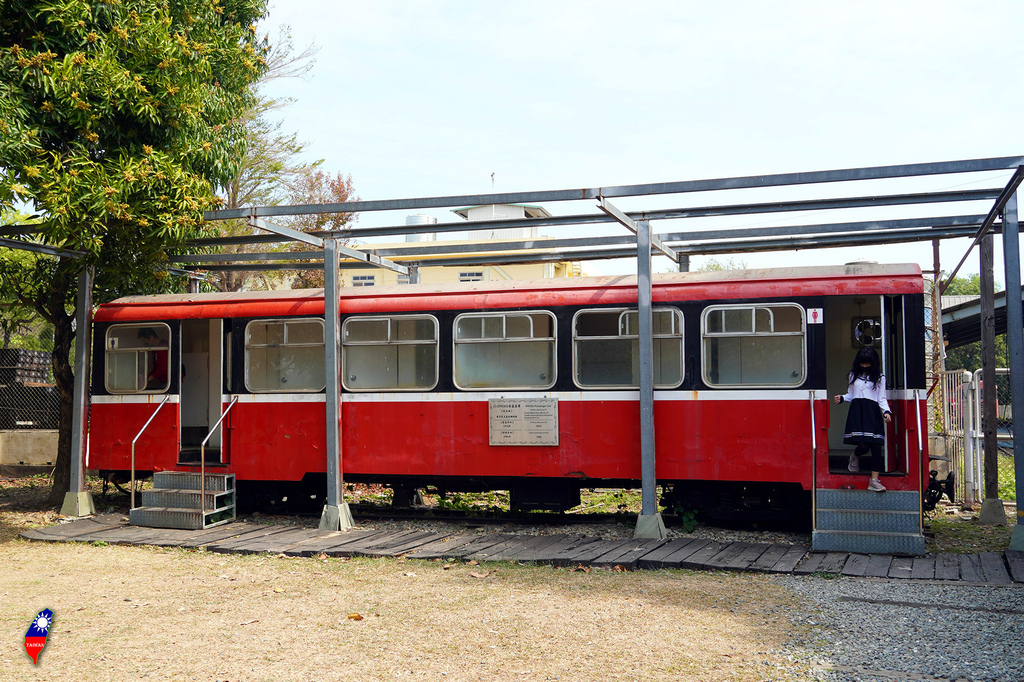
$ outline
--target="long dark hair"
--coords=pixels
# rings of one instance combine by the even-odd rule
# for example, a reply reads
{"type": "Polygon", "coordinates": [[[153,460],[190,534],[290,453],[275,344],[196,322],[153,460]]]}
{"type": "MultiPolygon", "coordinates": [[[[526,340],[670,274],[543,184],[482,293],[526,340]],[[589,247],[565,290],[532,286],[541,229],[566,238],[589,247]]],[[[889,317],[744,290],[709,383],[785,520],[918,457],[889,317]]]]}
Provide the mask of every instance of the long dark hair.
{"type": "Polygon", "coordinates": [[[877,386],[881,376],[880,360],[876,350],[866,345],[859,350],[853,362],[850,374],[850,383],[851,385],[858,376],[866,376],[873,386],[877,386]],[[867,368],[862,368],[861,363],[868,363],[871,365],[867,368]]]}

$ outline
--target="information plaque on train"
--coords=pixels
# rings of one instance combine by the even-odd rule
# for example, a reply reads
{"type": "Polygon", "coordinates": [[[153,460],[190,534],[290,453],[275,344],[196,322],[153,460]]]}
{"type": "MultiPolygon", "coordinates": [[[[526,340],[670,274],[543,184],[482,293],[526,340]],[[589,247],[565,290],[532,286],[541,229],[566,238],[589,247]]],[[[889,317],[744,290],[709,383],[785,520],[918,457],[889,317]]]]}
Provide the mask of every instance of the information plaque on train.
{"type": "Polygon", "coordinates": [[[555,446],[559,445],[558,434],[558,400],[553,398],[546,399],[489,399],[489,445],[524,446],[555,446]]]}

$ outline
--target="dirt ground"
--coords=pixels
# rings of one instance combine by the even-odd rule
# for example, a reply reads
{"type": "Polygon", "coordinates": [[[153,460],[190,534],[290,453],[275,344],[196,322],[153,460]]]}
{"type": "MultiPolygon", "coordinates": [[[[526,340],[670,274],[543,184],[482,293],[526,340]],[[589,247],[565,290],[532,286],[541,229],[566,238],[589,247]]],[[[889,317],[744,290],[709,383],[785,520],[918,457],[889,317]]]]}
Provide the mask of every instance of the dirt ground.
{"type": "MultiPolygon", "coordinates": [[[[17,537],[25,529],[58,522],[57,512],[40,504],[49,488],[45,480],[0,480],[0,677],[6,680],[292,680],[389,679],[734,680],[784,679],[803,673],[802,666],[772,652],[802,634],[786,617],[796,599],[769,575],[659,571],[623,572],[498,564],[423,562],[399,559],[284,558],[269,555],[239,556],[173,549],[28,542],[17,537]],[[24,650],[23,638],[32,616],[45,607],[55,613],[47,645],[35,667],[24,650]]],[[[972,528],[959,514],[941,514],[942,524],[962,534],[972,528]]]]}
{"type": "Polygon", "coordinates": [[[287,558],[268,555],[240,556],[173,549],[28,542],[17,537],[24,529],[56,522],[56,512],[38,507],[45,490],[9,482],[0,486],[0,677],[6,680],[339,680],[343,679],[716,680],[784,679],[793,664],[770,652],[798,634],[785,616],[794,598],[767,576],[666,571],[623,572],[514,565],[430,562],[396,559],[287,558]],[[49,638],[36,667],[24,650],[24,635],[33,616],[45,607],[55,612],[49,638]]]}
{"type": "Polygon", "coordinates": [[[0,661],[5,680],[111,679],[209,680],[462,679],[665,680],[754,680],[765,663],[778,663],[769,651],[793,634],[784,613],[792,598],[763,576],[642,572],[581,571],[500,564],[477,565],[378,559],[287,559],[270,556],[228,556],[204,552],[77,544],[49,544],[12,540],[3,544],[4,569],[0,578],[0,627],[5,643],[0,661]],[[48,644],[34,667],[24,651],[22,639],[32,617],[44,607],[55,613],[48,644]]]}

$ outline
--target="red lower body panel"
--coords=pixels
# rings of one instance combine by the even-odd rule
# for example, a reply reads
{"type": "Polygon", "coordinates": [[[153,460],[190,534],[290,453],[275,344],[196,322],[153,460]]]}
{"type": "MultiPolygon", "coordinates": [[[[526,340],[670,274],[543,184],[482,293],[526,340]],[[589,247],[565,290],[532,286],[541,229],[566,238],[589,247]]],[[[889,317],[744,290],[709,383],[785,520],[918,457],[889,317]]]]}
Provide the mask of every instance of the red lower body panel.
{"type": "MultiPolygon", "coordinates": [[[[345,475],[434,477],[538,477],[604,480],[640,479],[639,403],[627,400],[558,400],[558,446],[489,446],[488,402],[428,400],[344,402],[341,433],[345,475]]],[[[690,400],[658,400],[655,405],[657,477],[661,480],[729,481],[795,483],[811,489],[812,427],[809,402],[793,400],[690,400]]],[[[240,481],[298,481],[308,472],[325,472],[325,406],[323,402],[238,402],[224,423],[223,460],[240,481]]],[[[131,440],[155,408],[149,404],[95,404],[92,411],[90,469],[128,469],[131,440]]],[[[175,469],[178,454],[177,405],[167,405],[137,444],[136,469],[175,469]]],[[[849,477],[828,475],[828,402],[814,403],[819,486],[838,487],[849,477]]],[[[886,484],[893,489],[917,489],[917,475],[886,484]]],[[[901,416],[907,427],[917,423],[911,409],[901,416]]],[[[918,453],[915,434],[910,460],[918,453]]],[[[904,428],[889,438],[904,439],[904,428]]]]}

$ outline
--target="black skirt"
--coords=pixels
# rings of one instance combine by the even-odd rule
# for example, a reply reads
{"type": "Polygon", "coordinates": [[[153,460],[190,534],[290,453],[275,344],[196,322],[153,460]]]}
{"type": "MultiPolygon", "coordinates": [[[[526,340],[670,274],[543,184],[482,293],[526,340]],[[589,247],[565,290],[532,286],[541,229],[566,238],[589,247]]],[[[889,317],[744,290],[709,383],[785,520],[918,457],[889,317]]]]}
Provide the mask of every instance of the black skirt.
{"type": "Polygon", "coordinates": [[[884,443],[885,425],[880,407],[875,401],[864,398],[858,398],[851,401],[844,434],[844,443],[850,445],[867,445],[884,443]]]}

